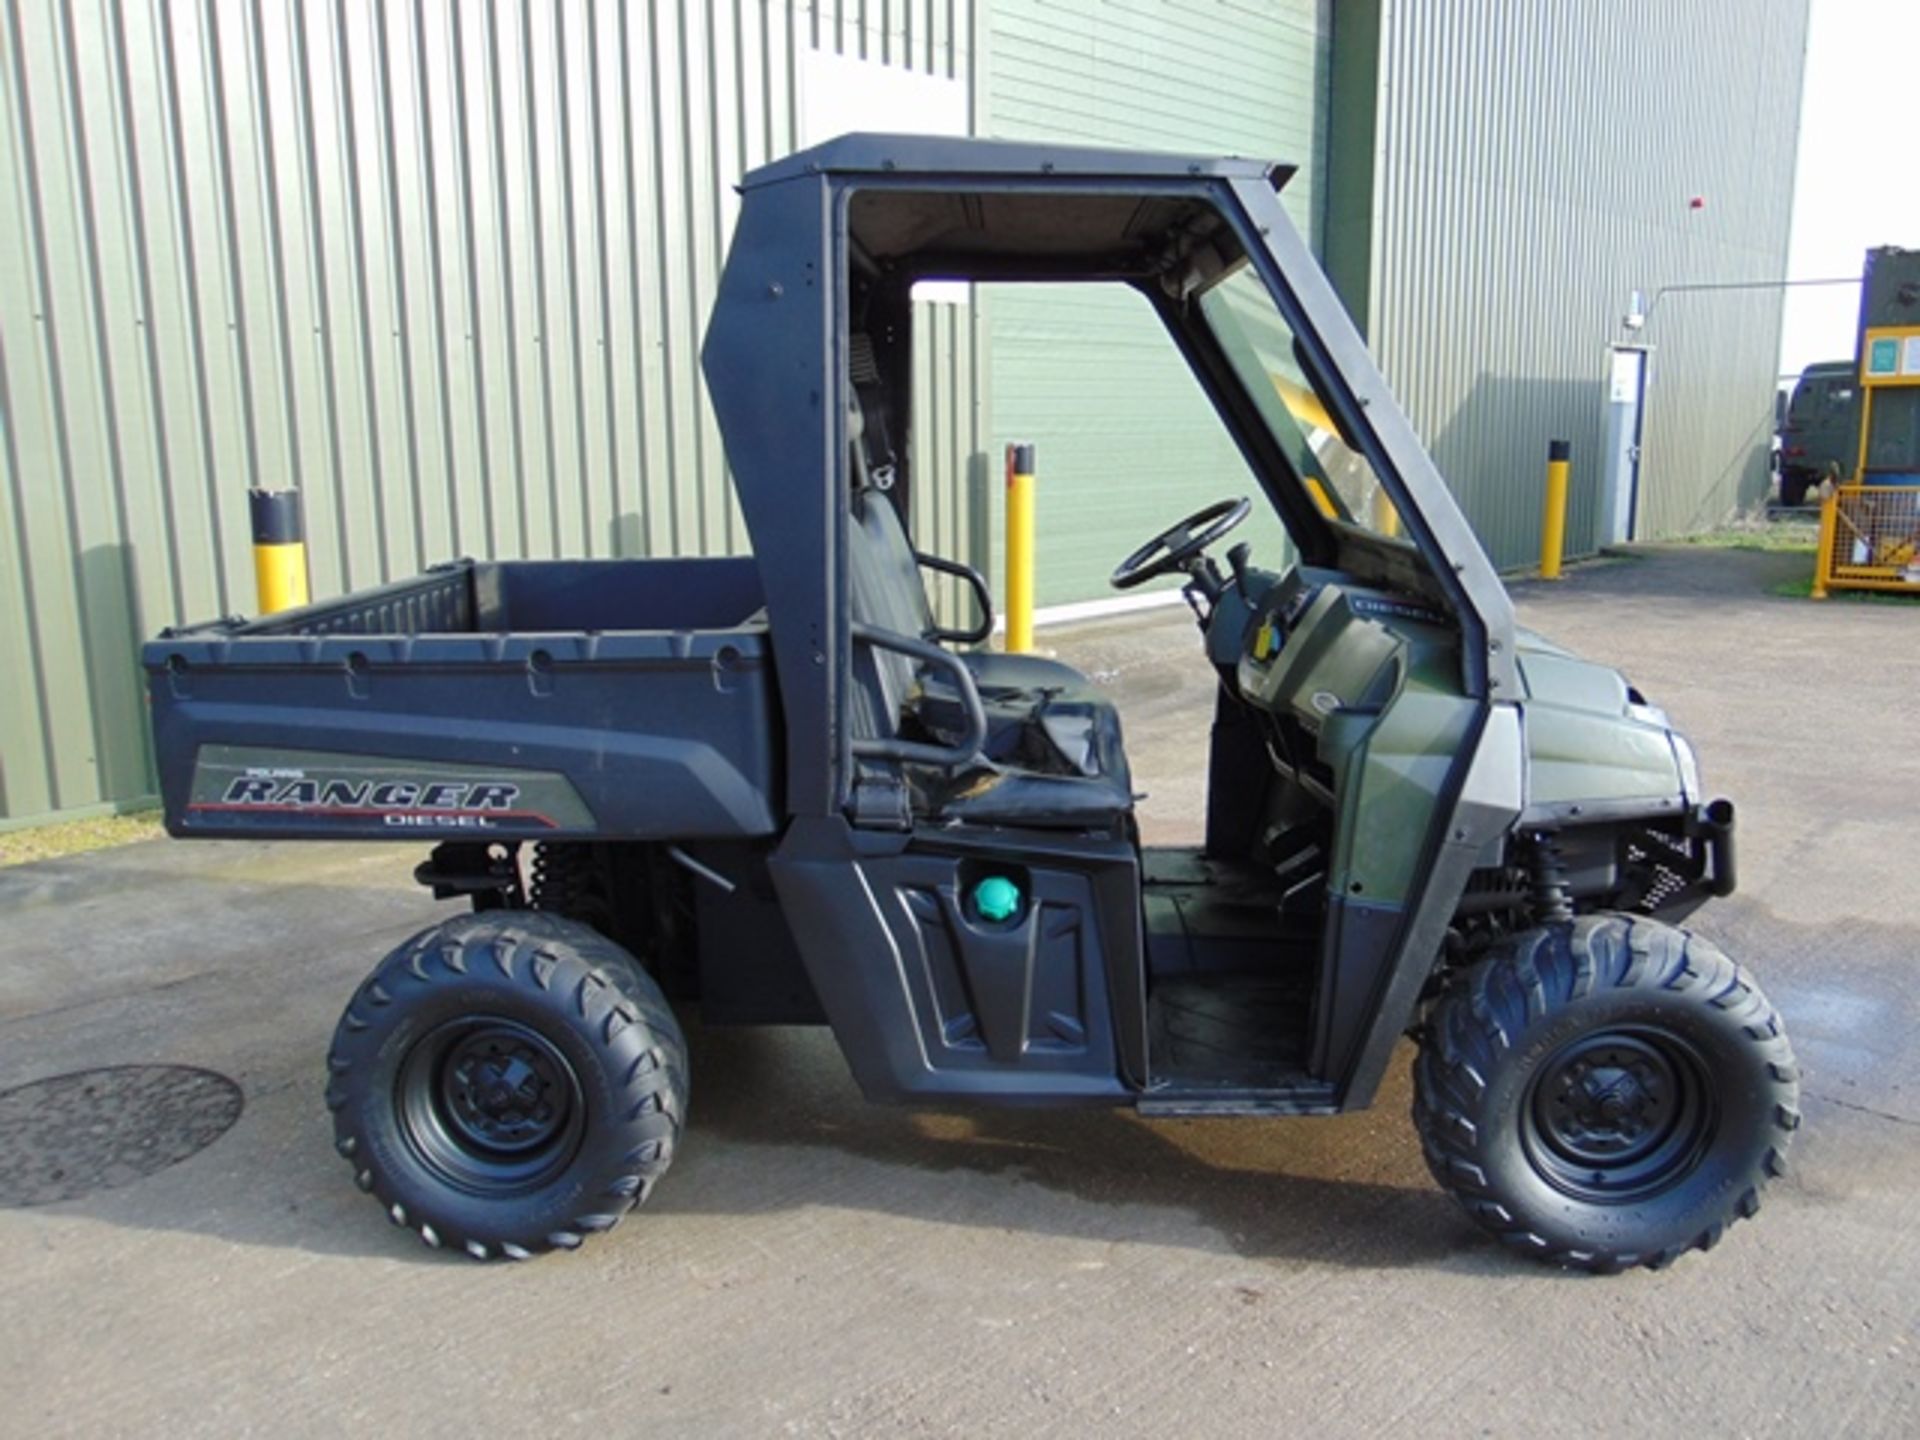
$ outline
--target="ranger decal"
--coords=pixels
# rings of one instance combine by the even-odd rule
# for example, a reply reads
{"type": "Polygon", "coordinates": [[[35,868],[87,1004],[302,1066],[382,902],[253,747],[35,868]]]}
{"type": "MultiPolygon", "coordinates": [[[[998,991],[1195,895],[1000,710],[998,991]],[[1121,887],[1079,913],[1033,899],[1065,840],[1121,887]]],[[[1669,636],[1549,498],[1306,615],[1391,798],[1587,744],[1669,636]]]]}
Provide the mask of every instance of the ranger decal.
{"type": "Polygon", "coordinates": [[[595,821],[566,776],[536,770],[501,770],[424,761],[205,745],[197,758],[192,795],[186,808],[188,825],[204,829],[245,829],[252,833],[310,833],[319,829],[364,834],[398,830],[592,831],[595,821]]]}
{"type": "Polygon", "coordinates": [[[376,784],[366,780],[294,778],[252,771],[231,781],[224,796],[224,803],[352,809],[399,809],[503,811],[512,809],[521,787],[505,782],[389,781],[376,784]]]}

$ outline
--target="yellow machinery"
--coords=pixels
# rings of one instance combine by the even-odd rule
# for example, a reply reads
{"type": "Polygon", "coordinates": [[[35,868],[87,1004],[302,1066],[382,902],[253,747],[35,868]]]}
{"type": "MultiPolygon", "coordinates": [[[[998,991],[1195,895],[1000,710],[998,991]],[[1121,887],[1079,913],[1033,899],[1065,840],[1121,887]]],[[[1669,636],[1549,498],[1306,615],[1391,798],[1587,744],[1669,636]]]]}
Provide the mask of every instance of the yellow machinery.
{"type": "Polygon", "coordinates": [[[1868,251],[1863,278],[1857,362],[1861,397],[1859,448],[1852,482],[1835,487],[1823,502],[1812,597],[1825,598],[1834,588],[1920,593],[1920,252],[1886,247],[1868,251]]]}
{"type": "Polygon", "coordinates": [[[1920,594],[1920,486],[1852,484],[1835,487],[1823,502],[1812,597],[1823,600],[1834,589],[1862,589],[1920,594]]]}

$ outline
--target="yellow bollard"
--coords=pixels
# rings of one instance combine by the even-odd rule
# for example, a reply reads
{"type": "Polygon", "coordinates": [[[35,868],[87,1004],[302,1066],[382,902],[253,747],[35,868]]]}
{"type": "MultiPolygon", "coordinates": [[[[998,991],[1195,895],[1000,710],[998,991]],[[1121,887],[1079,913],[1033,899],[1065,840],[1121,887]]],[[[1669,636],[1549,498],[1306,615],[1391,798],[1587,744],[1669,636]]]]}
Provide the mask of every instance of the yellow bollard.
{"type": "Polygon", "coordinates": [[[1541,579],[1561,579],[1570,470],[1570,441],[1552,440],[1550,444],[1539,572],[1541,579]]]}
{"type": "Polygon", "coordinates": [[[300,496],[297,490],[272,491],[256,488],[248,491],[259,611],[263,616],[309,604],[310,595],[300,496]]]}
{"type": "Polygon", "coordinates": [[[1827,600],[1837,525],[1837,486],[1828,485],[1821,506],[1814,574],[1809,594],[1813,600],[1827,600]]]}
{"type": "Polygon", "coordinates": [[[1372,522],[1375,532],[1390,539],[1400,534],[1400,516],[1384,487],[1380,486],[1375,489],[1372,499],[1372,522]]]}
{"type": "Polygon", "coordinates": [[[1034,446],[1030,443],[1008,444],[1006,452],[1006,650],[1011,653],[1030,653],[1033,646],[1035,497],[1034,446]]]}
{"type": "Polygon", "coordinates": [[[1326,519],[1339,519],[1339,513],[1322,481],[1319,477],[1310,474],[1305,477],[1307,488],[1317,507],[1326,519]]]}

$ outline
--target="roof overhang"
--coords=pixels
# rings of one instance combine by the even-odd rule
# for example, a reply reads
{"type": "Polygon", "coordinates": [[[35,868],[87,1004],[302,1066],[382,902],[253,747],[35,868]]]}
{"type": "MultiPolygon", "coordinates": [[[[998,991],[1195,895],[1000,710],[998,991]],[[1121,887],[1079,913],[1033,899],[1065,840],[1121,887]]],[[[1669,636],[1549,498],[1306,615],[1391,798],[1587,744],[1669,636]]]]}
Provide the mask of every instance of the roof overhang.
{"type": "Polygon", "coordinates": [[[1040,175],[1094,179],[1105,177],[1130,179],[1215,177],[1233,179],[1264,179],[1277,190],[1296,174],[1296,165],[1236,157],[1197,156],[1040,143],[904,134],[858,133],[844,135],[750,171],[739,187],[746,191],[801,176],[829,174],[872,174],[898,178],[923,175],[949,182],[971,175],[1000,178],[1040,175]]]}

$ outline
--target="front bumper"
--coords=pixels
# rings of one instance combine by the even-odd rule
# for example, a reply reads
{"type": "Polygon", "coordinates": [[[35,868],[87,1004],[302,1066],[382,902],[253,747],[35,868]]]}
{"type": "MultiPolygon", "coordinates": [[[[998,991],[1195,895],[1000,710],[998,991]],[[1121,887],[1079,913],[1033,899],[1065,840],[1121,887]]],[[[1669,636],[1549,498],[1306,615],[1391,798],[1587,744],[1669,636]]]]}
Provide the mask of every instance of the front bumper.
{"type": "Polygon", "coordinates": [[[1734,837],[1734,807],[1730,801],[1719,799],[1692,808],[1678,827],[1656,826],[1630,830],[1623,836],[1622,863],[1628,909],[1677,924],[1710,899],[1732,894],[1737,882],[1734,837]]]}
{"type": "Polygon", "coordinates": [[[1724,898],[1734,892],[1737,882],[1734,836],[1735,811],[1731,801],[1721,798],[1697,807],[1688,817],[1688,833],[1705,853],[1706,872],[1703,878],[1707,895],[1724,898]]]}

